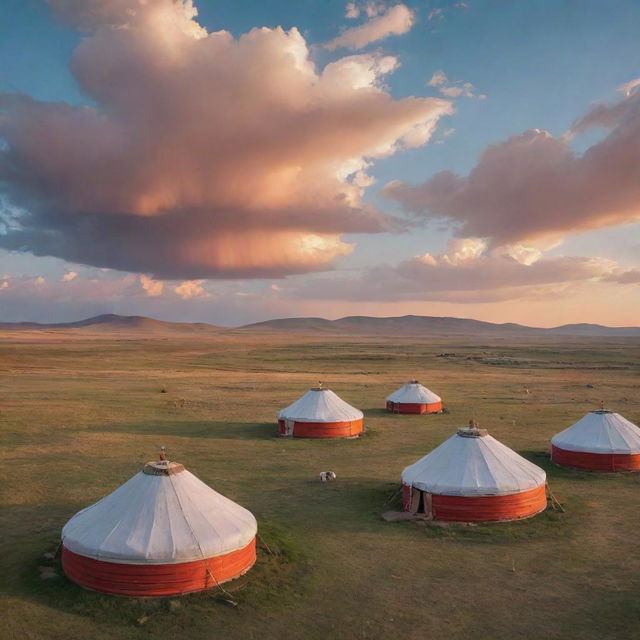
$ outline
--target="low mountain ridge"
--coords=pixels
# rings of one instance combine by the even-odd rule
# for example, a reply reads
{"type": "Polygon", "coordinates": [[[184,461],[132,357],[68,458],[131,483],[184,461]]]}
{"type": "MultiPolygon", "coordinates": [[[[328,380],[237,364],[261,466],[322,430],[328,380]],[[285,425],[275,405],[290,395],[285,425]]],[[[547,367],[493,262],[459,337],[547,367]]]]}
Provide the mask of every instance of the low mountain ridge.
{"type": "Polygon", "coordinates": [[[270,320],[244,326],[240,329],[255,331],[294,331],[298,333],[321,331],[325,333],[344,334],[361,334],[444,335],[517,335],[536,336],[555,335],[640,337],[640,327],[609,327],[602,325],[585,323],[565,325],[551,328],[532,327],[515,323],[494,323],[472,319],[449,317],[440,317],[407,315],[398,317],[349,316],[335,320],[328,320],[321,318],[287,318],[270,320]]]}
{"type": "Polygon", "coordinates": [[[582,323],[568,324],[548,329],[547,331],[555,335],[574,335],[613,336],[636,337],[640,334],[640,329],[637,327],[610,327],[598,324],[582,323]]]}
{"type": "MultiPolygon", "coordinates": [[[[420,336],[424,335],[537,336],[640,337],[640,327],[612,327],[596,324],[585,323],[569,324],[551,328],[541,328],[511,323],[496,323],[464,318],[407,315],[395,317],[349,316],[334,320],[316,317],[283,318],[259,322],[235,328],[236,331],[257,332],[287,332],[334,335],[391,335],[420,336]]],[[[15,331],[83,330],[105,332],[165,333],[178,332],[214,332],[229,329],[205,323],[193,323],[164,321],[142,316],[123,316],[115,314],[105,314],[73,322],[57,323],[13,322],[0,322],[0,330],[15,331]]]]}
{"type": "Polygon", "coordinates": [[[220,327],[204,323],[189,323],[164,321],[142,316],[123,316],[115,314],[105,314],[73,322],[59,323],[15,322],[0,322],[0,330],[44,330],[67,329],[94,329],[104,331],[121,331],[150,332],[154,333],[184,331],[188,332],[205,331],[219,331],[220,327]]]}

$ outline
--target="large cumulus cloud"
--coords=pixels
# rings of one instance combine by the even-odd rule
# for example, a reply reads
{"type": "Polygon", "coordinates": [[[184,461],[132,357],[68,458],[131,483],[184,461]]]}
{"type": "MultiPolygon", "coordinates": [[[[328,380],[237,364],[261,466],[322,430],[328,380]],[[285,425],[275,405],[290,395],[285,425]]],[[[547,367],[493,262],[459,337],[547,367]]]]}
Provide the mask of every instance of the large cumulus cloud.
{"type": "Polygon", "coordinates": [[[557,138],[544,131],[535,129],[488,147],[468,176],[461,176],[449,171],[439,172],[421,185],[410,185],[397,181],[388,184],[383,191],[387,197],[399,201],[405,209],[421,219],[440,218],[452,223],[460,236],[478,236],[490,239],[492,246],[547,236],[561,236],[565,234],[640,220],[640,89],[635,81],[621,87],[626,97],[614,104],[596,106],[575,123],[569,136],[557,138]],[[571,149],[572,136],[594,127],[603,127],[609,130],[605,137],[580,155],[571,149]]]}
{"type": "Polygon", "coordinates": [[[382,86],[383,78],[397,66],[396,59],[377,53],[343,57],[318,70],[310,58],[307,44],[297,29],[254,29],[235,40],[226,30],[209,33],[195,21],[196,12],[190,0],[117,0],[106,4],[97,0],[50,0],[54,10],[88,32],[72,56],[71,70],[82,91],[90,98],[91,106],[45,103],[20,95],[0,95],[0,180],[4,185],[4,227],[0,226],[0,247],[63,258],[73,262],[153,274],[162,278],[190,278],[274,276],[318,270],[352,249],[340,236],[347,232],[379,232],[394,228],[397,222],[362,202],[363,188],[371,182],[365,171],[371,162],[403,148],[423,145],[429,138],[439,117],[452,111],[448,101],[430,98],[393,99],[382,86]]]}

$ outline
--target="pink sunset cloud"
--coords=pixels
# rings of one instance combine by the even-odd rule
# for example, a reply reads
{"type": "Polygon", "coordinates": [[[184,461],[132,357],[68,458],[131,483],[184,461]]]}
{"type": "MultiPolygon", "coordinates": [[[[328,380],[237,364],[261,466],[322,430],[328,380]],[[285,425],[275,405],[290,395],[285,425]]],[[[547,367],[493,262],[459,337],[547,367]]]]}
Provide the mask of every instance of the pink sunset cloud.
{"type": "Polygon", "coordinates": [[[311,60],[307,43],[297,29],[256,28],[236,39],[226,31],[207,32],[195,20],[196,12],[190,0],[118,0],[114,2],[53,0],[49,4],[64,18],[88,33],[72,55],[70,68],[81,90],[92,100],[96,107],[43,102],[21,95],[0,95],[0,137],[6,142],[0,151],[0,178],[6,183],[11,210],[7,233],[0,236],[0,248],[58,257],[77,263],[150,274],[161,279],[272,277],[327,269],[335,258],[349,253],[353,246],[340,238],[345,232],[376,233],[398,228],[399,222],[363,201],[363,191],[372,181],[365,170],[377,159],[427,143],[440,117],[453,112],[450,101],[432,98],[393,99],[383,86],[383,79],[397,67],[396,58],[375,53],[342,57],[319,69],[311,60]]]}
{"type": "Polygon", "coordinates": [[[315,279],[294,289],[293,294],[308,298],[360,301],[437,301],[463,303],[490,302],[528,298],[547,299],[566,294],[568,290],[584,284],[607,282],[629,284],[637,283],[640,270],[626,270],[614,261],[601,258],[568,256],[545,257],[542,251],[530,246],[519,245],[505,246],[490,250],[485,241],[477,238],[451,239],[446,252],[434,255],[428,253],[401,262],[396,266],[380,265],[366,269],[360,277],[335,276],[315,279]]]}
{"type": "Polygon", "coordinates": [[[640,183],[637,169],[640,164],[640,91],[634,86],[626,90],[628,95],[615,104],[596,106],[574,124],[571,135],[558,139],[545,131],[533,129],[487,148],[467,177],[448,171],[439,172],[420,185],[409,185],[397,180],[387,184],[383,192],[386,198],[398,201],[404,209],[420,220],[441,219],[452,225],[458,235],[488,238],[492,247],[544,237],[557,237],[586,230],[618,225],[640,220],[640,183]],[[570,147],[571,136],[594,127],[602,127],[610,130],[604,139],[594,144],[580,155],[570,147]]]}
{"type": "Polygon", "coordinates": [[[54,279],[41,276],[15,276],[5,275],[0,278],[0,301],[6,302],[14,299],[34,297],[41,300],[60,301],[67,300],[102,301],[109,302],[129,298],[163,297],[168,300],[186,299],[210,295],[202,286],[203,281],[185,281],[174,283],[169,287],[165,281],[154,280],[145,274],[117,276],[111,274],[87,273],[80,275],[75,272],[69,272],[75,275],[70,278],[68,273],[60,279],[54,279]]]}
{"type": "MultiPolygon", "coordinates": [[[[394,35],[401,35],[408,32],[415,23],[415,13],[404,4],[398,4],[382,12],[382,7],[376,3],[368,3],[365,8],[369,20],[361,25],[347,29],[338,36],[323,46],[331,51],[341,48],[346,48],[354,50],[360,49],[372,43],[394,35]]],[[[359,14],[358,8],[351,2],[351,6],[347,5],[347,17],[356,18],[359,14]]]]}
{"type": "Polygon", "coordinates": [[[435,88],[444,96],[450,98],[457,98],[461,97],[470,98],[475,98],[481,100],[485,99],[486,95],[477,93],[473,83],[462,81],[451,81],[443,70],[436,70],[432,75],[426,86],[435,88]]]}

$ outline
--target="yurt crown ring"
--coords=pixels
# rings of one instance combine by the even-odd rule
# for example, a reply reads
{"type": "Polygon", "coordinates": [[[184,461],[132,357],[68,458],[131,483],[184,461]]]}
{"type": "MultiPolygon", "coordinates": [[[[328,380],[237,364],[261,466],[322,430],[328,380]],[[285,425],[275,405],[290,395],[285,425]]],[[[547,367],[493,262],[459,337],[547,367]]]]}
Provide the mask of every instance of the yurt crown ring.
{"type": "Polygon", "coordinates": [[[143,473],[150,475],[174,475],[181,472],[185,469],[183,464],[182,464],[165,460],[161,461],[151,461],[146,463],[143,469],[143,473]]]}
{"type": "Polygon", "coordinates": [[[479,428],[477,423],[475,419],[471,419],[468,426],[458,429],[457,434],[463,437],[483,437],[488,435],[488,430],[479,428]]]}
{"type": "Polygon", "coordinates": [[[184,471],[184,465],[167,460],[166,453],[166,446],[160,446],[159,460],[147,462],[143,469],[143,473],[150,475],[174,475],[183,471],[184,471]]]}

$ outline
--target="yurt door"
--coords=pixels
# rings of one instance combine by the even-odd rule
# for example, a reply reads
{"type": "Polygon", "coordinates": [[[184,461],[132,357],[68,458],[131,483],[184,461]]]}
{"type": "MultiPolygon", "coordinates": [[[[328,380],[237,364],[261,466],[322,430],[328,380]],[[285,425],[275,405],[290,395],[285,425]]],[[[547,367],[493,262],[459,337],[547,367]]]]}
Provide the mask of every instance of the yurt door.
{"type": "Polygon", "coordinates": [[[292,419],[285,419],[284,424],[285,422],[285,428],[284,435],[287,436],[293,436],[294,427],[295,421],[292,419]]]}
{"type": "Polygon", "coordinates": [[[414,514],[418,513],[420,511],[421,501],[421,496],[422,492],[414,487],[411,487],[411,495],[410,508],[410,512],[414,514]]]}

